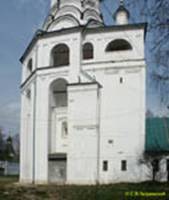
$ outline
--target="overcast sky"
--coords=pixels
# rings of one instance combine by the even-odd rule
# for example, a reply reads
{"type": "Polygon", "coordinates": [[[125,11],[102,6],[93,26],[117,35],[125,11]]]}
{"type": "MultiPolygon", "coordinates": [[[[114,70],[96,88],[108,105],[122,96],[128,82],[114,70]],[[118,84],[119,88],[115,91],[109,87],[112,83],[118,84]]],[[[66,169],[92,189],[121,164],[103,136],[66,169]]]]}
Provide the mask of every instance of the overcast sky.
{"type": "Polygon", "coordinates": [[[15,134],[19,132],[20,98],[20,91],[21,69],[21,65],[19,59],[27,46],[37,28],[40,28],[42,22],[48,11],[48,0],[1,0],[0,11],[0,89],[1,93],[0,98],[0,126],[4,128],[6,133],[15,134]]]}
{"type": "MultiPolygon", "coordinates": [[[[0,126],[3,127],[6,133],[14,134],[19,133],[20,97],[20,89],[19,89],[21,77],[21,65],[19,59],[27,46],[36,30],[40,28],[42,23],[48,12],[49,8],[49,0],[1,0],[0,11],[0,89],[1,93],[0,98],[0,126]]],[[[105,2],[102,6],[102,10],[106,24],[113,24],[112,14],[117,7],[118,0],[105,0],[105,2]]],[[[149,90],[149,94],[148,102],[151,102],[151,110],[158,111],[156,104],[157,100],[153,95],[151,90],[149,90]]],[[[145,19],[138,19],[137,10],[132,11],[132,20],[136,22],[142,21],[145,19]]]]}

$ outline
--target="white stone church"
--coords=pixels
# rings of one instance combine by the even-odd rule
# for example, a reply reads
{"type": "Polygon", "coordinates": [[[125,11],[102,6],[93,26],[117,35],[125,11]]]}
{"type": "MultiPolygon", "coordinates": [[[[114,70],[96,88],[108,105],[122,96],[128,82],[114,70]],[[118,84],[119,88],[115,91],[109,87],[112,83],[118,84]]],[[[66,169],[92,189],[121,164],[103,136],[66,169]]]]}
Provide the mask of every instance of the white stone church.
{"type": "Polygon", "coordinates": [[[145,75],[146,67],[144,53],[144,42],[146,34],[146,24],[141,23],[137,24],[129,24],[130,13],[122,2],[114,15],[116,25],[110,26],[105,26],[103,20],[100,10],[100,0],[51,0],[51,8],[48,16],[44,23],[42,30],[38,31],[35,35],[21,58],[22,66],[21,103],[22,103],[21,116],[21,152],[20,181],[23,183],[53,183],[76,184],[87,184],[123,182],[140,182],[143,178],[143,169],[138,163],[138,159],[143,152],[145,147],[145,75]]]}

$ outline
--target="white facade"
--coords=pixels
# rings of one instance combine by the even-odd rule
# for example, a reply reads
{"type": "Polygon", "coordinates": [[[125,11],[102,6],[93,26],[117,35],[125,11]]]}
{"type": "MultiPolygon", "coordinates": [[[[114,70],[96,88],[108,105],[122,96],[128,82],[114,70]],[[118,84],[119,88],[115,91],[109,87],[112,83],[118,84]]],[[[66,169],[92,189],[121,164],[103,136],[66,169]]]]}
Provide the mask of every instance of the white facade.
{"type": "MultiPolygon", "coordinates": [[[[144,50],[145,24],[121,25],[117,25],[109,27],[104,27],[100,18],[96,15],[93,23],[88,26],[88,21],[78,26],[74,24],[74,20],[64,18],[60,21],[51,23],[48,30],[46,24],[44,24],[44,30],[35,37],[21,59],[23,65],[23,69],[21,91],[22,104],[21,123],[21,154],[20,181],[27,183],[34,183],[63,182],[69,184],[88,184],[103,183],[126,182],[138,182],[145,179],[142,166],[138,165],[138,160],[144,151],[145,145],[145,63],[144,50]],[[57,55],[57,52],[52,50],[60,44],[64,45],[69,49],[60,53],[68,54],[68,62],[61,60],[61,65],[54,65],[52,54],[57,55]],[[83,57],[85,53],[83,48],[86,43],[90,43],[93,48],[93,57],[89,59],[83,57]]],[[[80,0],[75,0],[71,2],[80,7],[80,0]]],[[[100,3],[96,1],[96,11],[99,13],[98,7],[100,3]]],[[[59,11],[68,12],[72,9],[67,5],[68,11],[59,11]]],[[[52,1],[54,6],[56,1],[52,1]]],[[[54,12],[53,6],[51,11],[54,12]]],[[[89,47],[88,51],[92,52],[89,47]]],[[[62,5],[57,9],[61,9],[62,5]]]]}

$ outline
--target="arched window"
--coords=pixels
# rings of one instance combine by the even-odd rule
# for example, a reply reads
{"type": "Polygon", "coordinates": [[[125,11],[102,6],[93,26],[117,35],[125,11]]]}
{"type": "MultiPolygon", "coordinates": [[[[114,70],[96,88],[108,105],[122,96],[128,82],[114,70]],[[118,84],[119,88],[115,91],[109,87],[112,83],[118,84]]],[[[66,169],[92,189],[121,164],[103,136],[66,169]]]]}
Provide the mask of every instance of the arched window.
{"type": "Polygon", "coordinates": [[[131,50],[132,48],[131,44],[127,41],[123,39],[118,39],[116,40],[115,40],[109,43],[106,48],[106,52],[119,51],[131,50]]]}
{"type": "Polygon", "coordinates": [[[27,66],[27,70],[29,74],[32,72],[33,64],[32,59],[30,59],[27,66]]]}
{"type": "Polygon", "coordinates": [[[69,49],[67,45],[63,44],[58,44],[60,45],[55,46],[52,51],[52,65],[55,66],[60,66],[69,65],[69,49]]]}
{"type": "Polygon", "coordinates": [[[51,101],[51,107],[59,108],[62,107],[67,107],[68,102],[67,89],[67,81],[64,79],[58,79],[56,80],[52,83],[50,88],[51,92],[51,97],[50,95],[51,101]]]}
{"type": "Polygon", "coordinates": [[[83,46],[83,58],[84,60],[88,59],[92,59],[93,57],[93,45],[90,43],[85,43],[83,46]]]}

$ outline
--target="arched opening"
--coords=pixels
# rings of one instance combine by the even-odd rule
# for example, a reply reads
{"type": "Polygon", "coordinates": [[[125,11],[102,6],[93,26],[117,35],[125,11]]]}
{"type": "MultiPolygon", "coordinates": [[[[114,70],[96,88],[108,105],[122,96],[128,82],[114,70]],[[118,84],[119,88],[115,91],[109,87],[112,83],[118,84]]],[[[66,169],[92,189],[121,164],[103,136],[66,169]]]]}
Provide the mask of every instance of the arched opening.
{"type": "Polygon", "coordinates": [[[49,160],[48,164],[49,168],[49,182],[52,183],[65,183],[66,179],[67,156],[67,147],[66,149],[67,143],[68,132],[67,111],[68,100],[67,93],[67,81],[64,79],[58,79],[54,81],[53,81],[50,86],[50,95],[49,93],[50,103],[49,107],[50,121],[49,142],[49,160]]]}
{"type": "Polygon", "coordinates": [[[69,47],[65,44],[59,44],[55,46],[52,50],[52,56],[51,54],[52,58],[52,66],[60,66],[69,65],[69,56],[70,52],[69,51],[69,47]]]}
{"type": "Polygon", "coordinates": [[[83,58],[84,60],[91,59],[94,57],[93,54],[93,45],[90,43],[85,43],[83,46],[83,58]]]}
{"type": "Polygon", "coordinates": [[[132,48],[131,44],[127,41],[123,39],[117,39],[113,41],[112,41],[108,44],[106,48],[106,52],[118,51],[122,51],[131,50],[132,48]]]}
{"type": "Polygon", "coordinates": [[[50,87],[51,93],[51,106],[54,108],[67,107],[67,81],[64,79],[57,79],[59,80],[55,80],[51,85],[51,89],[50,87]]]}
{"type": "Polygon", "coordinates": [[[50,130],[50,152],[48,153],[55,153],[58,151],[60,151],[59,146],[57,143],[58,137],[59,139],[59,141],[64,140],[67,135],[68,135],[67,126],[67,107],[68,103],[67,90],[67,81],[64,79],[58,79],[54,81],[53,81],[50,87],[50,104],[49,108],[51,125],[50,130]]]}

